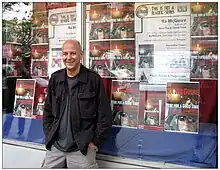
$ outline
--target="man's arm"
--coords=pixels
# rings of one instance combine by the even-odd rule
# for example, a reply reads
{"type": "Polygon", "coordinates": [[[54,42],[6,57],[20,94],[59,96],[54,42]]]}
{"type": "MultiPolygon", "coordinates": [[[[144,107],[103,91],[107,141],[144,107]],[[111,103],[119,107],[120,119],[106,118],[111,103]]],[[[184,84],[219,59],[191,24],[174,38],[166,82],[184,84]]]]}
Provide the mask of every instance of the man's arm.
{"type": "Polygon", "coordinates": [[[99,148],[103,145],[105,141],[111,133],[112,121],[112,116],[110,104],[109,100],[106,93],[102,79],[99,76],[98,84],[98,88],[97,86],[98,92],[96,100],[98,108],[97,109],[97,127],[95,133],[95,135],[92,141],[93,144],[99,148]]]}
{"type": "Polygon", "coordinates": [[[54,116],[52,114],[52,75],[51,78],[50,78],[47,91],[48,91],[45,103],[44,111],[43,116],[43,130],[46,137],[49,132],[51,123],[53,122],[54,118],[54,116]]]}

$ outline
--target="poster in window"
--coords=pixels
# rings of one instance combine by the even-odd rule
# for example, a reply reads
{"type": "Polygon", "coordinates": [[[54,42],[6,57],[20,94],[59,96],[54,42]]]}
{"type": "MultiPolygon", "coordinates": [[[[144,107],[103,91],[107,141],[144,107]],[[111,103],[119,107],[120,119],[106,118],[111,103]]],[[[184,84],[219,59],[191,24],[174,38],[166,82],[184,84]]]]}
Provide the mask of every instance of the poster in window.
{"type": "Polygon", "coordinates": [[[119,79],[120,78],[126,78],[126,79],[130,78],[134,78],[135,76],[135,60],[112,60],[111,65],[111,77],[113,77],[114,79],[114,77],[119,79]]]}
{"type": "Polygon", "coordinates": [[[32,77],[47,77],[48,72],[47,68],[48,70],[48,62],[46,61],[33,61],[32,64],[31,71],[32,77]]]}
{"type": "Polygon", "coordinates": [[[65,66],[62,60],[62,49],[60,48],[55,49],[57,48],[53,49],[51,50],[53,51],[48,51],[49,60],[48,63],[48,74],[50,78],[51,74],[58,70],[65,68],[65,66]]]}
{"type": "Polygon", "coordinates": [[[135,38],[134,35],[135,37],[134,30],[134,22],[130,21],[131,22],[115,22],[113,23],[113,27],[111,31],[111,39],[124,39],[135,38]]]}
{"type": "Polygon", "coordinates": [[[19,116],[28,117],[32,117],[33,113],[33,109],[34,101],[35,92],[36,80],[32,79],[17,79],[16,84],[15,96],[14,109],[14,115],[19,116]]]}
{"type": "Polygon", "coordinates": [[[191,34],[192,38],[207,37],[205,38],[213,37],[217,37],[218,33],[218,7],[216,2],[198,2],[196,3],[191,3],[192,10],[191,17],[191,34]]]}
{"type": "Polygon", "coordinates": [[[43,118],[43,114],[45,103],[45,102],[47,95],[47,86],[43,86],[39,85],[36,89],[36,91],[34,103],[34,108],[33,117],[37,119],[41,119],[43,118]]]}
{"type": "Polygon", "coordinates": [[[7,58],[7,61],[11,61],[15,62],[20,61],[21,63],[22,59],[22,55],[21,57],[22,53],[22,46],[20,45],[12,44],[8,44],[3,46],[4,47],[3,50],[4,48],[3,56],[7,58]]]}
{"type": "Polygon", "coordinates": [[[111,51],[110,49],[111,57],[111,65],[110,63],[111,69],[110,67],[111,73],[111,77],[116,78],[134,78],[135,76],[135,44],[133,40],[126,40],[122,39],[122,41],[111,41],[110,45],[111,51]]]}
{"type": "Polygon", "coordinates": [[[154,84],[166,84],[167,81],[184,81],[186,82],[190,80],[190,3],[165,3],[157,4],[135,3],[135,21],[136,43],[136,69],[135,78],[141,81],[141,86],[146,86],[147,83],[154,84]]]}
{"type": "Polygon", "coordinates": [[[31,76],[34,77],[47,77],[48,71],[48,46],[40,45],[36,45],[38,46],[32,46],[31,51],[31,76]]]}
{"type": "Polygon", "coordinates": [[[20,61],[8,61],[6,67],[6,76],[9,77],[22,77],[22,62],[20,61]]]}
{"type": "Polygon", "coordinates": [[[22,24],[17,22],[18,21],[7,21],[6,24],[6,43],[11,43],[19,45],[22,45],[23,32],[21,31],[23,31],[22,28],[22,24]]]}
{"type": "Polygon", "coordinates": [[[91,69],[98,73],[101,77],[105,78],[109,78],[110,76],[110,60],[92,60],[92,65],[90,66],[90,70],[91,69]]]}
{"type": "Polygon", "coordinates": [[[200,90],[200,85],[198,82],[182,83],[172,83],[168,82],[167,84],[166,97],[166,101],[165,120],[164,129],[167,131],[172,131],[186,133],[198,133],[199,129],[199,112],[200,90]]]}
{"type": "Polygon", "coordinates": [[[90,30],[90,34],[89,39],[92,40],[97,40],[110,39],[110,22],[106,23],[93,24],[93,23],[89,26],[91,27],[90,30]]]}
{"type": "Polygon", "coordinates": [[[14,115],[17,116],[29,118],[31,118],[33,113],[33,100],[27,99],[16,99],[15,102],[14,111],[14,115]]]}
{"type": "Polygon", "coordinates": [[[108,3],[104,4],[99,4],[91,5],[90,11],[89,14],[89,18],[92,24],[93,23],[101,23],[110,22],[111,16],[111,3],[108,3]]]}
{"type": "Polygon", "coordinates": [[[31,34],[32,32],[32,45],[36,45],[49,43],[48,42],[48,12],[46,11],[40,11],[36,12],[38,10],[34,10],[36,11],[33,14],[32,30],[31,34]]]}
{"type": "Polygon", "coordinates": [[[146,91],[141,91],[140,98],[140,102],[139,121],[139,127],[145,129],[159,130],[163,130],[165,115],[165,107],[166,93],[165,89],[163,90],[158,90],[150,88],[146,91]]]}
{"type": "Polygon", "coordinates": [[[191,38],[192,46],[191,51],[192,49],[191,56],[191,78],[194,79],[213,79],[213,80],[218,78],[218,20],[217,3],[215,2],[207,3],[199,2],[197,3],[192,3],[191,26],[191,38]]]}
{"type": "Polygon", "coordinates": [[[106,41],[104,42],[90,42],[89,53],[89,59],[90,69],[94,70],[96,72],[102,77],[110,77],[110,61],[112,54],[111,56],[110,47],[110,42],[106,41]]]}
{"type": "Polygon", "coordinates": [[[139,89],[139,83],[138,81],[126,80],[113,80],[112,83],[111,102],[112,109],[113,113],[113,125],[136,128],[138,127],[138,122],[139,104],[139,98],[140,94],[139,89]]]}
{"type": "Polygon", "coordinates": [[[211,79],[216,80],[218,77],[218,40],[215,38],[204,39],[202,38],[195,38],[197,39],[192,39],[192,44],[191,63],[191,78],[194,79],[211,79]]]}

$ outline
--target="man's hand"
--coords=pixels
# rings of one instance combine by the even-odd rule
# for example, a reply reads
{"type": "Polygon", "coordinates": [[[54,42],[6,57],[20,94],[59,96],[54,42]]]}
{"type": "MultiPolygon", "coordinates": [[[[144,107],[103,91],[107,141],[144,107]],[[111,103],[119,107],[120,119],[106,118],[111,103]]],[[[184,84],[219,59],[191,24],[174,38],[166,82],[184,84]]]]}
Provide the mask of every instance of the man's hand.
{"type": "Polygon", "coordinates": [[[95,146],[93,142],[90,142],[88,146],[89,147],[95,149],[96,153],[98,151],[98,147],[96,145],[95,146]]]}

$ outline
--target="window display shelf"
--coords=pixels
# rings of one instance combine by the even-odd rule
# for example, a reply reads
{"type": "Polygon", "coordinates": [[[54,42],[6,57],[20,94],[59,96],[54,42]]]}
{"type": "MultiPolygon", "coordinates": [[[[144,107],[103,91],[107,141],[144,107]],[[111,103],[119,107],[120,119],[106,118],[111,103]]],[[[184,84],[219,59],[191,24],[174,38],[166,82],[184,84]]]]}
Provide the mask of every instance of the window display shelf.
{"type": "Polygon", "coordinates": [[[48,29],[48,25],[43,25],[45,26],[32,26],[33,31],[34,30],[43,29],[48,29]]]}
{"type": "Polygon", "coordinates": [[[47,63],[48,59],[36,59],[32,58],[32,61],[46,61],[47,63]]]}
{"type": "Polygon", "coordinates": [[[49,76],[30,76],[33,78],[39,78],[39,77],[43,78],[47,78],[49,76]]]}
{"type": "MultiPolygon", "coordinates": [[[[218,35],[211,35],[209,36],[191,36],[191,38],[195,39],[199,38],[197,39],[201,38],[218,38],[218,35]]],[[[216,39],[215,39],[215,41],[219,41],[216,39]]]]}
{"type": "Polygon", "coordinates": [[[8,59],[8,61],[15,61],[13,62],[20,61],[21,63],[22,59],[20,58],[18,59],[8,59]]]}
{"type": "Polygon", "coordinates": [[[125,58],[127,57],[110,57],[112,58],[108,57],[90,57],[91,60],[100,60],[98,61],[103,60],[103,61],[106,60],[117,60],[130,61],[128,60],[132,61],[135,60],[135,57],[125,58]]]}
{"type": "Polygon", "coordinates": [[[198,13],[196,14],[191,14],[192,17],[207,17],[218,16],[218,14],[216,13],[198,13]]]}
{"type": "Polygon", "coordinates": [[[40,43],[36,44],[32,44],[32,46],[43,46],[44,45],[45,46],[50,44],[47,43],[40,43]]]}
{"type": "Polygon", "coordinates": [[[18,45],[22,45],[22,43],[14,42],[6,42],[6,44],[18,45]]]}
{"type": "Polygon", "coordinates": [[[88,40],[91,42],[95,42],[108,41],[133,41],[136,39],[134,38],[125,38],[121,39],[104,39],[92,40],[88,40]]]}

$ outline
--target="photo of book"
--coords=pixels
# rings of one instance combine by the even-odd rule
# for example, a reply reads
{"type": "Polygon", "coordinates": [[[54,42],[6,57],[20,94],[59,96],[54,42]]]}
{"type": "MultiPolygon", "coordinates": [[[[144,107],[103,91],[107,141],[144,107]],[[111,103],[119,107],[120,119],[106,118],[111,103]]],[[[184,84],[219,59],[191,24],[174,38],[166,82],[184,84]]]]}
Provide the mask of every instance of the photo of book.
{"type": "Polygon", "coordinates": [[[139,46],[139,57],[138,68],[146,68],[146,69],[150,68],[154,68],[154,44],[142,44],[140,45],[139,46]]]}
{"type": "Polygon", "coordinates": [[[181,83],[172,83],[168,82],[167,84],[166,97],[166,101],[165,120],[164,129],[167,131],[183,132],[190,133],[198,133],[199,129],[199,112],[200,90],[200,84],[197,82],[181,83]]]}

